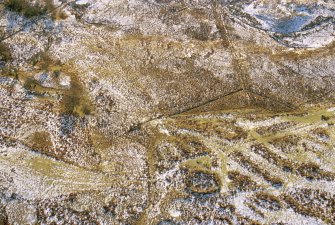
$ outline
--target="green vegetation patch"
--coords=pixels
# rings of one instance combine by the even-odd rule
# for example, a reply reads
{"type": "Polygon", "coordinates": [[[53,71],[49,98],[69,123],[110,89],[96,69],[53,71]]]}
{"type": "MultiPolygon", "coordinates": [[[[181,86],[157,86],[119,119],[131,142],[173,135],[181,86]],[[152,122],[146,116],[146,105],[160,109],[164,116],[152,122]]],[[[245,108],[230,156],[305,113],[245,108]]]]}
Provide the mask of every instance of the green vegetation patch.
{"type": "Polygon", "coordinates": [[[8,62],[9,61],[12,59],[12,55],[10,49],[7,44],[3,43],[0,42],[0,61],[8,62]]]}
{"type": "Polygon", "coordinates": [[[208,156],[203,156],[205,157],[200,157],[195,159],[191,159],[183,163],[182,164],[182,168],[187,169],[193,171],[201,171],[206,172],[210,171],[210,170],[212,166],[212,159],[208,156]]]}
{"type": "Polygon", "coordinates": [[[12,67],[7,66],[0,69],[0,76],[14,78],[14,79],[18,79],[18,74],[17,69],[16,69],[12,67]]]}
{"type": "Polygon", "coordinates": [[[60,60],[56,60],[52,58],[48,52],[40,52],[32,57],[30,61],[33,66],[37,67],[41,70],[55,71],[56,68],[59,71],[61,68],[61,64],[60,60]]]}
{"type": "Polygon", "coordinates": [[[41,2],[37,2],[33,4],[30,1],[26,0],[5,0],[4,5],[8,10],[18,13],[28,18],[32,18],[32,17],[44,15],[54,10],[55,6],[53,5],[52,0],[45,0],[41,2]]]}
{"type": "Polygon", "coordinates": [[[93,107],[89,97],[86,91],[84,86],[76,76],[72,76],[71,79],[71,88],[64,91],[64,93],[63,97],[61,101],[61,113],[64,114],[72,115],[80,117],[91,114],[93,110],[93,107]]]}
{"type": "Polygon", "coordinates": [[[52,140],[51,142],[50,134],[44,131],[40,132],[36,132],[31,135],[28,140],[32,147],[37,149],[39,150],[46,151],[51,148],[53,147],[52,140]]]}
{"type": "Polygon", "coordinates": [[[210,39],[212,27],[209,24],[202,22],[199,27],[190,27],[186,29],[185,33],[189,36],[195,39],[202,41],[206,41],[210,39]]]}
{"type": "Polygon", "coordinates": [[[45,7],[41,7],[41,5],[36,3],[36,4],[33,5],[28,2],[29,1],[23,0],[6,0],[5,3],[4,2],[6,8],[11,11],[16,12],[28,18],[30,18],[36,16],[44,15],[47,12],[45,7]]]}
{"type": "Polygon", "coordinates": [[[52,78],[56,80],[59,79],[59,75],[63,72],[71,77],[70,87],[67,89],[59,89],[55,88],[43,87],[33,76],[26,74],[22,73],[21,78],[24,88],[36,94],[55,93],[62,96],[60,103],[60,113],[66,115],[73,115],[79,117],[83,117],[92,113],[93,109],[92,103],[86,90],[84,86],[78,77],[77,71],[73,70],[70,66],[66,66],[62,65],[60,61],[53,58],[46,52],[42,52],[35,55],[31,60],[32,65],[38,68],[38,71],[44,71],[52,74],[52,78]]]}

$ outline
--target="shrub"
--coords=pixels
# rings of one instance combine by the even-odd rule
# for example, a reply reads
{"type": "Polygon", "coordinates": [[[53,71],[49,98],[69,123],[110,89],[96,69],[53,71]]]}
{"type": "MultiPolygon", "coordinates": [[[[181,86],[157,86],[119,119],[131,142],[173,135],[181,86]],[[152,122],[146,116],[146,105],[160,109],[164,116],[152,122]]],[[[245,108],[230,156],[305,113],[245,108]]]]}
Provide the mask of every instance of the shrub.
{"type": "Polygon", "coordinates": [[[26,89],[30,91],[34,91],[39,85],[38,83],[34,78],[28,77],[25,81],[23,87],[26,89]]]}
{"type": "Polygon", "coordinates": [[[52,0],[41,0],[35,3],[36,4],[32,4],[27,0],[5,0],[4,3],[5,8],[6,8],[11,11],[16,12],[28,18],[48,14],[46,13],[51,13],[51,15],[52,19],[57,20],[66,19],[68,16],[65,12],[60,9],[57,9],[54,4],[52,0]]]}
{"type": "Polygon", "coordinates": [[[62,20],[67,18],[69,16],[61,9],[54,6],[56,5],[54,5],[52,0],[44,0],[45,4],[45,8],[46,7],[48,12],[51,12],[51,16],[53,20],[62,20]]]}
{"type": "Polygon", "coordinates": [[[191,27],[186,30],[186,34],[193,38],[194,38],[201,41],[207,41],[210,37],[212,28],[209,24],[203,23],[202,24],[201,22],[200,27],[191,27]]]}
{"type": "Polygon", "coordinates": [[[42,151],[46,151],[51,148],[52,148],[53,145],[51,139],[50,134],[44,131],[40,132],[36,132],[29,136],[28,140],[28,144],[32,147],[38,150],[42,151]]]}
{"type": "Polygon", "coordinates": [[[4,43],[1,43],[0,41],[0,61],[8,62],[9,61],[12,59],[12,55],[10,50],[8,46],[4,43]]]}
{"type": "Polygon", "coordinates": [[[65,91],[63,97],[61,101],[61,113],[67,115],[73,115],[79,117],[85,117],[83,116],[88,115],[92,114],[93,108],[91,102],[83,84],[79,81],[79,79],[74,76],[72,76],[71,83],[71,88],[65,91]]]}
{"type": "Polygon", "coordinates": [[[16,79],[18,79],[19,73],[18,75],[18,71],[14,68],[10,66],[6,66],[0,69],[0,76],[10,77],[16,79]]]}
{"type": "Polygon", "coordinates": [[[49,52],[44,51],[38,53],[31,58],[30,61],[33,66],[37,66],[40,70],[54,70],[51,68],[58,67],[62,64],[61,63],[60,60],[56,60],[51,57],[48,53],[49,52]]]}
{"type": "Polygon", "coordinates": [[[55,10],[53,11],[51,16],[53,20],[63,20],[67,18],[68,18],[68,16],[64,11],[60,10],[55,10]]]}
{"type": "Polygon", "coordinates": [[[40,3],[31,4],[28,0],[5,0],[4,4],[5,8],[6,8],[11,11],[16,12],[28,18],[34,17],[37,16],[44,15],[48,12],[53,11],[54,7],[50,0],[48,0],[44,1],[44,4],[40,3]]]}

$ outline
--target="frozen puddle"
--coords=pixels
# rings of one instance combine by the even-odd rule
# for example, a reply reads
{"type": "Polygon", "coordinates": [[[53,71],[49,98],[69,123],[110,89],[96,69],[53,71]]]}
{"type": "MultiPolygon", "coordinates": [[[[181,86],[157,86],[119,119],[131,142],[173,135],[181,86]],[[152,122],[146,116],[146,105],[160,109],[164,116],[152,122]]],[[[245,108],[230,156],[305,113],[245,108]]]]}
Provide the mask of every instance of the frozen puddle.
{"type": "Polygon", "coordinates": [[[276,18],[260,15],[256,15],[256,17],[266,24],[266,27],[268,27],[270,31],[285,34],[301,31],[302,28],[310,21],[311,17],[309,16],[299,16],[284,18],[276,19],[276,18]]]}
{"type": "MultiPolygon", "coordinates": [[[[335,27],[335,5],[328,5],[324,3],[312,3],[300,4],[288,3],[280,5],[261,1],[254,1],[251,3],[241,3],[235,6],[248,15],[249,15],[249,25],[270,32],[271,36],[279,37],[276,41],[292,47],[306,47],[315,48],[324,46],[334,41],[335,27]]],[[[235,16],[240,17],[242,16],[235,13],[235,16]]],[[[247,17],[243,19],[248,19],[247,17]]]]}
{"type": "Polygon", "coordinates": [[[260,22],[261,26],[260,28],[270,31],[285,34],[302,31],[306,27],[317,20],[320,23],[324,22],[320,18],[335,18],[335,13],[334,9],[325,7],[325,6],[317,4],[309,5],[302,5],[290,4],[280,5],[280,7],[269,4],[261,4],[256,2],[246,5],[244,5],[243,10],[250,15],[255,18],[260,22]]]}

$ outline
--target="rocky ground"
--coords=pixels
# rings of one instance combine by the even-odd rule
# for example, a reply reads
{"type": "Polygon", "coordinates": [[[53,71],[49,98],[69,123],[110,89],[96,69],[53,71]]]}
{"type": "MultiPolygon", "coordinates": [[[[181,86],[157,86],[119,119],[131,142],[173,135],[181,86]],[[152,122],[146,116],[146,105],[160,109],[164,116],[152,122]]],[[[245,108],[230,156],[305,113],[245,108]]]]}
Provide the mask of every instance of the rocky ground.
{"type": "Polygon", "coordinates": [[[0,224],[239,224],[335,224],[335,62],[335,6],[333,1],[310,1],[298,0],[276,1],[200,0],[196,1],[152,0],[79,0],[48,1],[0,0],[0,224]],[[23,2],[28,3],[23,7],[16,7],[23,2]]]}

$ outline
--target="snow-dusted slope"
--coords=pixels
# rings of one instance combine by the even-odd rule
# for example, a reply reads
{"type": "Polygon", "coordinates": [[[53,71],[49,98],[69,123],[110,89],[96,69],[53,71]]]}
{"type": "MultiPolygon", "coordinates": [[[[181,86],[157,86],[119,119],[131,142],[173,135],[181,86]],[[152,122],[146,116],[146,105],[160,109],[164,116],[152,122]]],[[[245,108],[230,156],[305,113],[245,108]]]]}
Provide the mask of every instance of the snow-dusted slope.
{"type": "Polygon", "coordinates": [[[0,223],[19,224],[255,224],[334,224],[334,126],[335,72],[334,55],[334,3],[330,1],[257,1],[163,0],[93,0],[59,1],[44,15],[30,18],[0,5],[0,223]]]}

